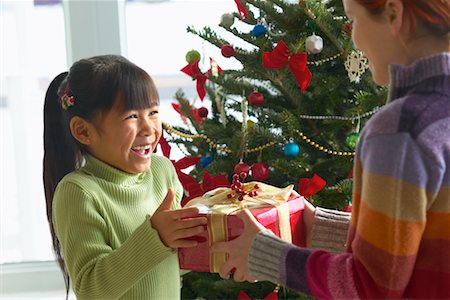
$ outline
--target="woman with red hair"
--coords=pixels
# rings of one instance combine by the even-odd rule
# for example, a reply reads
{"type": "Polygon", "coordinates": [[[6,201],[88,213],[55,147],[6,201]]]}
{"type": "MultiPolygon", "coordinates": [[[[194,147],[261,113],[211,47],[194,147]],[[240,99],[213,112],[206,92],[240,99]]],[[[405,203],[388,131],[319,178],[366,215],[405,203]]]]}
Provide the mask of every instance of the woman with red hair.
{"type": "Polygon", "coordinates": [[[232,273],[236,281],[268,280],[320,298],[354,299],[359,298],[409,298],[450,299],[450,51],[449,35],[450,27],[450,0],[343,0],[345,12],[353,24],[352,38],[355,46],[367,56],[374,81],[380,85],[389,85],[389,98],[386,105],[366,124],[357,147],[354,164],[353,210],[348,227],[344,226],[346,217],[338,212],[315,208],[308,203],[304,215],[306,228],[313,228],[306,232],[307,238],[315,239],[328,231],[331,240],[345,230],[347,234],[345,251],[337,254],[317,249],[297,247],[279,239],[257,222],[247,210],[239,214],[245,225],[245,232],[234,241],[213,244],[213,252],[228,252],[229,258],[221,267],[220,274],[225,279],[232,273]]]}

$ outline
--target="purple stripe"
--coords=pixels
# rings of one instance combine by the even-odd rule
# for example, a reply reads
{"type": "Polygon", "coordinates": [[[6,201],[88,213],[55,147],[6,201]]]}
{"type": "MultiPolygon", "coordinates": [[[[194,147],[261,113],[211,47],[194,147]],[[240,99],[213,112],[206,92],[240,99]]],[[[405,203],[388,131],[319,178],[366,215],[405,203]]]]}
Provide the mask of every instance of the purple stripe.
{"type": "Polygon", "coordinates": [[[450,99],[442,95],[435,95],[432,101],[429,97],[425,97],[422,95],[410,95],[404,104],[402,109],[399,127],[398,131],[405,132],[409,132],[415,138],[425,129],[432,124],[443,119],[450,118],[450,99]]]}
{"type": "Polygon", "coordinates": [[[442,53],[431,57],[426,57],[417,61],[413,64],[408,66],[400,65],[390,65],[390,75],[391,79],[389,97],[389,102],[405,96],[408,92],[410,94],[415,93],[420,94],[439,93],[448,95],[448,91],[450,90],[450,82],[448,78],[450,74],[450,54],[446,53],[442,53]]]}
{"type": "MultiPolygon", "coordinates": [[[[427,149],[428,153],[427,154],[435,160],[439,164],[443,166],[445,165],[450,166],[450,117],[440,120],[427,127],[416,139],[417,143],[423,148],[427,149]]],[[[446,184],[450,183],[448,180],[443,182],[447,183],[446,184]]],[[[448,168],[447,172],[450,172],[450,168],[448,168]]]]}
{"type": "Polygon", "coordinates": [[[398,128],[402,107],[405,99],[399,99],[398,101],[392,102],[387,104],[383,107],[375,114],[371,118],[367,123],[362,133],[361,139],[365,139],[371,136],[381,134],[387,134],[396,133],[398,128]]]}
{"type": "Polygon", "coordinates": [[[365,172],[368,172],[391,176],[400,180],[403,180],[415,185],[420,188],[425,188],[428,192],[435,193],[439,190],[444,174],[443,167],[438,165],[425,154],[423,152],[409,134],[403,134],[382,135],[374,137],[360,142],[360,148],[361,153],[359,155],[362,160],[362,165],[365,172]]]}
{"type": "Polygon", "coordinates": [[[442,54],[438,54],[432,57],[425,57],[416,61],[414,64],[406,66],[404,65],[392,65],[390,71],[392,75],[393,83],[392,81],[391,86],[400,87],[414,86],[415,85],[422,81],[422,79],[427,78],[433,77],[441,75],[450,75],[450,54],[446,53],[442,54]]]}
{"type": "Polygon", "coordinates": [[[286,286],[295,290],[310,294],[310,290],[308,285],[306,264],[309,257],[312,251],[303,248],[291,246],[290,247],[286,247],[287,249],[285,261],[286,272],[285,270],[286,278],[286,286]]]}

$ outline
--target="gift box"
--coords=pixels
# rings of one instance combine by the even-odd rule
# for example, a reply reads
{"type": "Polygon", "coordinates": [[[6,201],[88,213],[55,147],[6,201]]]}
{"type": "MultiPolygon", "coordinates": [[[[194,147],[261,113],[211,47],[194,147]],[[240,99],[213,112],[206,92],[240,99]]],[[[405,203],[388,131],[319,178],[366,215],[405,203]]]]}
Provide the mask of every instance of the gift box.
{"type": "Polygon", "coordinates": [[[211,253],[210,246],[215,242],[232,240],[242,233],[244,225],[241,219],[235,215],[242,209],[248,208],[255,218],[264,226],[282,239],[300,246],[305,246],[303,227],[302,212],[304,208],[304,198],[294,191],[292,185],[284,188],[279,188],[259,182],[243,183],[243,190],[249,192],[238,201],[239,195],[229,188],[218,188],[206,193],[201,197],[195,198],[188,202],[185,207],[195,206],[199,208],[199,214],[205,216],[208,221],[207,230],[194,238],[200,243],[195,247],[178,249],[180,269],[204,272],[218,272],[220,267],[226,260],[226,253],[211,253]],[[256,190],[256,194],[251,192],[256,190]]]}

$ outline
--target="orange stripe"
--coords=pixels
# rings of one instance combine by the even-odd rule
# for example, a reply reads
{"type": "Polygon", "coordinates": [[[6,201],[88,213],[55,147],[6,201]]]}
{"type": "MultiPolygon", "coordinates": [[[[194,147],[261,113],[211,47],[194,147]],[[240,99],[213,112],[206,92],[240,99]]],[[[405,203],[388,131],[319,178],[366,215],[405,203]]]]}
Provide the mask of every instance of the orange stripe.
{"type": "Polygon", "coordinates": [[[356,193],[353,193],[352,198],[352,211],[351,220],[351,224],[356,227],[356,221],[358,220],[359,216],[359,210],[361,199],[361,198],[360,194],[356,193]]]}
{"type": "Polygon", "coordinates": [[[450,213],[427,212],[427,222],[424,234],[424,238],[431,239],[437,239],[450,240],[450,213]]]}
{"type": "Polygon", "coordinates": [[[426,223],[422,221],[403,221],[395,220],[371,209],[362,201],[360,204],[359,214],[358,219],[355,220],[356,224],[357,234],[370,243],[392,255],[399,256],[407,256],[417,254],[418,249],[426,223]],[[360,222],[357,220],[364,220],[364,222],[360,222]]]}

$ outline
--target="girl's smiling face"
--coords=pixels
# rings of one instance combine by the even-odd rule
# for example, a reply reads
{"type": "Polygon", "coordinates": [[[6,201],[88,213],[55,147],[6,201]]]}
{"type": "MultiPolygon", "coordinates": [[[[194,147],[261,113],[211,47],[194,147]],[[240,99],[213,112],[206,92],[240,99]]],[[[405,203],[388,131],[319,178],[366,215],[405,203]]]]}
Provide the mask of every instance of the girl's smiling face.
{"type": "Polygon", "coordinates": [[[162,133],[162,127],[159,115],[159,106],[153,106],[149,108],[126,111],[120,109],[119,104],[115,104],[110,111],[102,113],[96,118],[95,125],[95,129],[91,131],[90,142],[87,146],[88,152],[97,158],[110,165],[125,172],[135,174],[145,172],[150,168],[151,156],[157,145],[162,133]]]}

